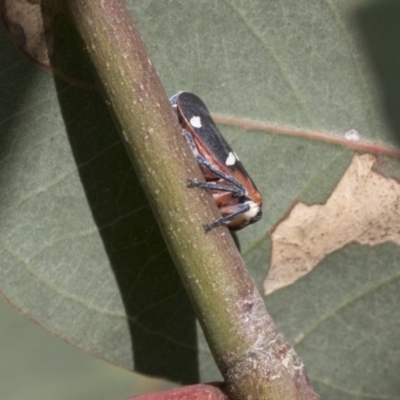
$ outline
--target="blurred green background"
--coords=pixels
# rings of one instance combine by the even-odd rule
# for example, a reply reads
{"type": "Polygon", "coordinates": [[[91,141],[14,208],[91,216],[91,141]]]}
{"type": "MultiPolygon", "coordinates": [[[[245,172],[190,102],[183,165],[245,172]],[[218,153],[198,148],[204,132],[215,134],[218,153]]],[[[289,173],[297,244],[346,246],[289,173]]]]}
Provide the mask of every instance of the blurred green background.
{"type": "Polygon", "coordinates": [[[92,356],[70,345],[48,333],[25,317],[21,315],[0,297],[0,400],[7,400],[92,400],[122,400],[130,396],[168,389],[175,386],[162,380],[148,378],[141,375],[126,371],[92,356]]]}

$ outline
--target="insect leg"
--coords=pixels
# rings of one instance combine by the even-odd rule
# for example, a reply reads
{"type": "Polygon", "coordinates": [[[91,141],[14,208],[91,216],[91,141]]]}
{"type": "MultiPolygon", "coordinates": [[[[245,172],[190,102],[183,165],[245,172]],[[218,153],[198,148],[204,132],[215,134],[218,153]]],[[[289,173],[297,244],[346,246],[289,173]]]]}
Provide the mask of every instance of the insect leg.
{"type": "Polygon", "coordinates": [[[194,186],[211,189],[232,192],[236,196],[241,196],[246,194],[247,192],[245,188],[242,184],[231,178],[214,167],[199,153],[196,145],[191,134],[187,130],[183,129],[182,132],[192,151],[196,158],[197,163],[203,166],[209,170],[222,179],[232,184],[232,185],[238,189],[228,187],[210,182],[200,182],[196,180],[189,180],[189,187],[194,186]]]}
{"type": "Polygon", "coordinates": [[[228,224],[230,221],[234,220],[237,216],[246,212],[250,210],[250,205],[245,203],[243,204],[238,204],[237,207],[237,211],[227,216],[223,217],[220,218],[210,223],[204,225],[204,228],[206,232],[208,232],[214,228],[219,226],[228,224]]]}
{"type": "Polygon", "coordinates": [[[204,157],[199,154],[196,158],[197,162],[202,165],[206,168],[225,181],[229,182],[230,183],[238,188],[238,196],[245,195],[247,194],[247,191],[245,187],[239,182],[220,171],[216,168],[211,165],[204,157]]]}
{"type": "Polygon", "coordinates": [[[196,157],[201,157],[200,156],[195,143],[192,136],[187,130],[183,129],[182,130],[183,136],[184,136],[192,151],[196,157]]]}
{"type": "Polygon", "coordinates": [[[196,179],[188,179],[188,187],[195,187],[206,188],[212,190],[217,190],[227,192],[231,192],[234,196],[234,197],[243,195],[242,189],[235,187],[231,187],[224,185],[220,185],[214,182],[199,181],[196,179]]]}

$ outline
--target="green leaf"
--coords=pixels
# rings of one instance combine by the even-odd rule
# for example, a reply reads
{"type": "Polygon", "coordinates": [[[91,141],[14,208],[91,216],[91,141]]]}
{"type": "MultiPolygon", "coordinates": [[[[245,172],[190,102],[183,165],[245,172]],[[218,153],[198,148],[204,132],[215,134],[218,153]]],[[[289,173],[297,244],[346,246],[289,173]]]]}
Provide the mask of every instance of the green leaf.
{"type": "MultiPolygon", "coordinates": [[[[186,382],[214,380],[219,377],[162,239],[105,105],[97,92],[80,85],[70,85],[35,68],[12,48],[4,34],[1,35],[1,161],[0,290],[11,302],[49,330],[75,344],[119,365],[153,375],[186,382]]],[[[247,264],[261,291],[269,267],[271,252],[270,232],[287,214],[295,202],[325,203],[349,164],[355,148],[363,152],[365,142],[372,143],[390,175],[399,178],[398,163],[384,157],[386,147],[397,152],[398,108],[399,58],[395,39],[399,33],[400,10],[399,5],[333,1],[317,2],[287,1],[276,3],[251,0],[216,2],[177,1],[127,2],[169,95],[181,90],[193,91],[204,100],[211,112],[240,122],[219,126],[264,195],[264,218],[237,235],[247,264]],[[346,141],[344,134],[353,128],[360,133],[360,144],[346,141]],[[269,126],[265,130],[245,130],[253,121],[269,126]]],[[[295,344],[322,399],[353,399],[363,397],[394,398],[398,392],[399,349],[396,344],[399,327],[399,249],[393,242],[375,246],[349,245],[327,256],[311,274],[266,298],[267,308],[288,340],[295,344]]],[[[89,83],[84,60],[72,51],[68,73],[73,69],[89,83]]]]}
{"type": "Polygon", "coordinates": [[[150,378],[121,369],[94,357],[50,335],[31,321],[16,312],[0,298],[0,316],[1,320],[0,337],[0,358],[7,361],[0,364],[0,374],[1,394],[4,399],[13,400],[28,398],[47,400],[87,400],[126,399],[134,394],[143,394],[172,388],[173,384],[150,378]]]}

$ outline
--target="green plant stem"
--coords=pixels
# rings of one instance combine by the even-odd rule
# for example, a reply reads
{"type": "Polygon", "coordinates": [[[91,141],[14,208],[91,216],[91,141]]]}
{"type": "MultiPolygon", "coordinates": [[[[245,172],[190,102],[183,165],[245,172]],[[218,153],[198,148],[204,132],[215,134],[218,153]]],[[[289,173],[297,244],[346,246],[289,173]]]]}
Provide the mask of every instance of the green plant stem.
{"type": "Polygon", "coordinates": [[[105,95],[115,116],[128,152],[150,202],[178,270],[191,299],[215,360],[223,375],[232,399],[305,399],[309,400],[318,398],[308,383],[303,365],[295,353],[276,329],[265,309],[263,301],[247,271],[227,229],[221,226],[206,235],[201,225],[218,217],[218,211],[209,194],[201,189],[187,189],[187,178],[203,178],[186,144],[171,110],[167,97],[138,32],[123,1],[119,0],[96,1],[84,0],[67,0],[69,10],[86,46],[104,89],[105,95]]]}

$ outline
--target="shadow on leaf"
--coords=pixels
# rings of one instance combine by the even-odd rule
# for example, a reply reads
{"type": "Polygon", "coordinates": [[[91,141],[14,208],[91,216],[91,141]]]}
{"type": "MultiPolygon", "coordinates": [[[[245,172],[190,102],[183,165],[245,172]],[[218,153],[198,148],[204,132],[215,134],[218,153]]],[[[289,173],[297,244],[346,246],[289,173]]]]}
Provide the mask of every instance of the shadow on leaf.
{"type": "MultiPolygon", "coordinates": [[[[155,219],[104,101],[98,91],[70,85],[62,80],[56,79],[58,95],[71,146],[90,208],[100,233],[118,284],[129,322],[134,371],[185,383],[195,383],[199,380],[198,365],[196,325],[194,312],[167,250],[155,219]]],[[[87,83],[93,81],[93,72],[87,68],[89,60],[77,50],[83,47],[77,36],[63,26],[64,32],[58,39],[54,64],[69,76],[87,83]]],[[[121,351],[129,351],[129,344],[121,342],[121,351]]],[[[119,360],[110,360],[116,364],[119,360]]]]}

